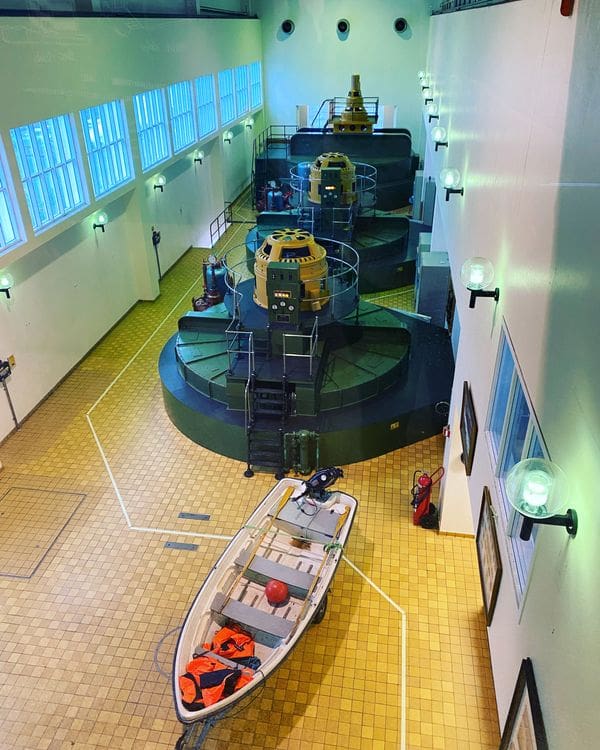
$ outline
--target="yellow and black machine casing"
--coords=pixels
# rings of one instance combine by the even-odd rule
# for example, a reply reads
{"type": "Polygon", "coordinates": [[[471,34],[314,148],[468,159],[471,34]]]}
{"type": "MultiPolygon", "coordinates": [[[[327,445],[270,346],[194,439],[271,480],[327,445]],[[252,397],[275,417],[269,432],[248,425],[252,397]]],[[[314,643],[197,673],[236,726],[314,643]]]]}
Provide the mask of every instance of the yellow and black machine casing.
{"type": "Polygon", "coordinates": [[[357,73],[351,76],[351,87],[346,100],[346,107],[338,114],[333,114],[330,120],[333,126],[333,133],[356,134],[371,134],[373,131],[373,124],[377,121],[377,117],[367,113],[360,87],[360,77],[357,73]]]}
{"type": "Polygon", "coordinates": [[[337,152],[326,152],[317,157],[310,167],[309,200],[316,204],[343,206],[352,204],[357,200],[356,189],[356,171],[354,166],[347,155],[337,152]]]}
{"type": "Polygon", "coordinates": [[[328,303],[327,276],[328,268],[325,248],[318,244],[312,234],[307,231],[296,228],[286,228],[272,232],[256,252],[254,269],[255,277],[254,300],[256,304],[269,311],[269,321],[298,325],[301,311],[319,311],[328,303]]]}

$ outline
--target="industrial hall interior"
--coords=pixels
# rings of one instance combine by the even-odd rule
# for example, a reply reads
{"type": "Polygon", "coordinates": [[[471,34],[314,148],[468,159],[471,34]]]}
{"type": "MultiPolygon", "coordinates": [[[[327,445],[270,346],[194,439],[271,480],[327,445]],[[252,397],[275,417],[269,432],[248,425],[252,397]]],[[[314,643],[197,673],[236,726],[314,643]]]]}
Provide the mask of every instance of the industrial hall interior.
{"type": "Polygon", "coordinates": [[[215,0],[208,7],[180,0],[4,0],[0,1],[0,563],[0,750],[235,750],[245,748],[284,750],[594,750],[599,744],[597,709],[599,648],[592,629],[599,620],[600,520],[593,483],[600,463],[600,408],[597,246],[600,233],[600,138],[597,123],[599,3],[583,0],[215,0]]]}

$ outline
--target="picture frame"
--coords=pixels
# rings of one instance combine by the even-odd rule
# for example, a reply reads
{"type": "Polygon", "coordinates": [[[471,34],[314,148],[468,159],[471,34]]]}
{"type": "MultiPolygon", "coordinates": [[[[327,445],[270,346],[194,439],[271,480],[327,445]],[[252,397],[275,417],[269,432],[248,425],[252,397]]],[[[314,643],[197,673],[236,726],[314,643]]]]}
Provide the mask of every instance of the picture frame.
{"type": "Polygon", "coordinates": [[[471,391],[468,382],[464,380],[460,424],[460,429],[463,452],[462,457],[467,477],[471,475],[476,442],[478,432],[478,428],[471,391]]]}
{"type": "Polygon", "coordinates": [[[516,684],[504,729],[499,750],[548,750],[548,743],[531,659],[526,658],[522,661],[516,684]]]}
{"type": "Polygon", "coordinates": [[[488,487],[484,485],[476,537],[476,545],[482,593],[487,626],[491,625],[503,571],[495,519],[496,515],[492,505],[490,492],[488,487]]]}

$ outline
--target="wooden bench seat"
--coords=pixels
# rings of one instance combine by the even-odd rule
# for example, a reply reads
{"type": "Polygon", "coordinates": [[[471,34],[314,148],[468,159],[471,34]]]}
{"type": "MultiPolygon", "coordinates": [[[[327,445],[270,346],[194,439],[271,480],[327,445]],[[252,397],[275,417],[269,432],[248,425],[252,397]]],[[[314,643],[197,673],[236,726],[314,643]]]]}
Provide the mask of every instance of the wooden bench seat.
{"type": "Polygon", "coordinates": [[[296,623],[255,608],[233,599],[226,602],[226,596],[220,592],[214,596],[211,608],[214,612],[238,623],[244,628],[249,630],[257,642],[272,647],[279,645],[280,641],[289,635],[296,623]]]}
{"type": "MultiPolygon", "coordinates": [[[[305,599],[314,579],[314,575],[255,554],[250,564],[244,571],[244,577],[264,585],[271,579],[275,579],[281,581],[287,585],[291,595],[298,598],[305,599]]],[[[235,562],[240,568],[246,566],[250,555],[250,550],[246,550],[239,555],[235,562]]]]}

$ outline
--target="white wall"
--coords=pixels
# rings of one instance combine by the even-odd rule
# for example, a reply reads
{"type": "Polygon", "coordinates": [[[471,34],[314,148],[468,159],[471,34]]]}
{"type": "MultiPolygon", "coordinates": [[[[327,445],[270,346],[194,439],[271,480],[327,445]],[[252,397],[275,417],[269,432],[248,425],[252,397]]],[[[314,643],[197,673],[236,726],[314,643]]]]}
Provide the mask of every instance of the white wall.
{"type": "MultiPolygon", "coordinates": [[[[57,383],[138,299],[152,299],[159,293],[157,267],[151,240],[151,227],[157,224],[161,232],[160,257],[163,274],[190,246],[209,245],[209,223],[249,182],[253,133],[236,124],[232,128],[241,132],[233,151],[224,147],[220,133],[200,144],[205,153],[202,165],[193,161],[194,146],[142,175],[136,139],[131,96],[138,92],[261,59],[260,23],[256,20],[116,19],[3,18],[0,39],[0,91],[5,104],[0,110],[0,136],[4,144],[28,238],[26,243],[0,257],[0,269],[7,269],[16,280],[10,299],[0,298],[0,359],[14,354],[17,365],[8,383],[18,419],[24,418],[57,383]],[[78,113],[79,109],[118,98],[125,100],[134,160],[135,180],[37,236],[33,233],[10,142],[9,128],[59,114],[78,113]],[[105,232],[91,228],[96,214],[101,208],[110,216],[105,232]],[[163,192],[154,189],[154,177],[161,172],[168,180],[163,192]]],[[[0,440],[14,427],[5,397],[0,393],[0,440]]],[[[254,112],[256,133],[262,127],[262,112],[254,112]]],[[[89,192],[93,197],[86,164],[89,192]]]]}
{"type": "MultiPolygon", "coordinates": [[[[523,0],[514,3],[432,18],[428,67],[441,110],[440,124],[449,130],[449,148],[427,154],[426,171],[437,174],[442,166],[455,166],[463,172],[465,193],[446,202],[439,191],[433,236],[444,237],[450,254],[461,329],[451,420],[459,407],[463,379],[471,383],[480,430],[472,476],[468,480],[471,514],[477,522],[483,486],[488,485],[496,498],[490,455],[483,435],[502,318],[506,321],[522,373],[552,459],[566,471],[571,487],[568,503],[579,513],[580,531],[572,541],[562,528],[540,527],[529,589],[520,613],[516,603],[505,537],[500,539],[504,570],[499,597],[489,635],[500,720],[504,724],[521,659],[527,655],[533,660],[550,747],[588,749],[598,747],[597,703],[599,648],[594,630],[600,618],[598,588],[600,517],[594,485],[600,460],[600,404],[598,330],[600,287],[598,268],[600,141],[596,124],[600,83],[597,71],[597,32],[600,25],[600,7],[592,0],[578,0],[572,18],[563,18],[554,0],[523,0]],[[474,310],[468,309],[468,293],[460,286],[459,271],[463,260],[481,254],[494,262],[501,301],[479,300],[474,310]]],[[[444,514],[453,507],[444,499],[444,514]]]]}
{"type": "Polygon", "coordinates": [[[267,121],[272,124],[296,124],[296,104],[310,104],[310,122],[324,99],[348,94],[351,74],[360,73],[362,93],[366,97],[379,97],[380,104],[397,105],[396,123],[398,127],[407,127],[413,135],[414,151],[420,151],[420,93],[414,86],[417,71],[425,65],[429,19],[429,3],[422,0],[347,0],[343,2],[284,0],[255,0],[254,7],[262,24],[267,100],[267,121]],[[338,38],[336,24],[341,17],[350,22],[348,38],[343,41],[338,38]],[[409,29],[399,36],[393,28],[393,21],[402,16],[409,22],[409,29]],[[294,33],[286,37],[279,28],[284,19],[294,20],[294,33]]]}

